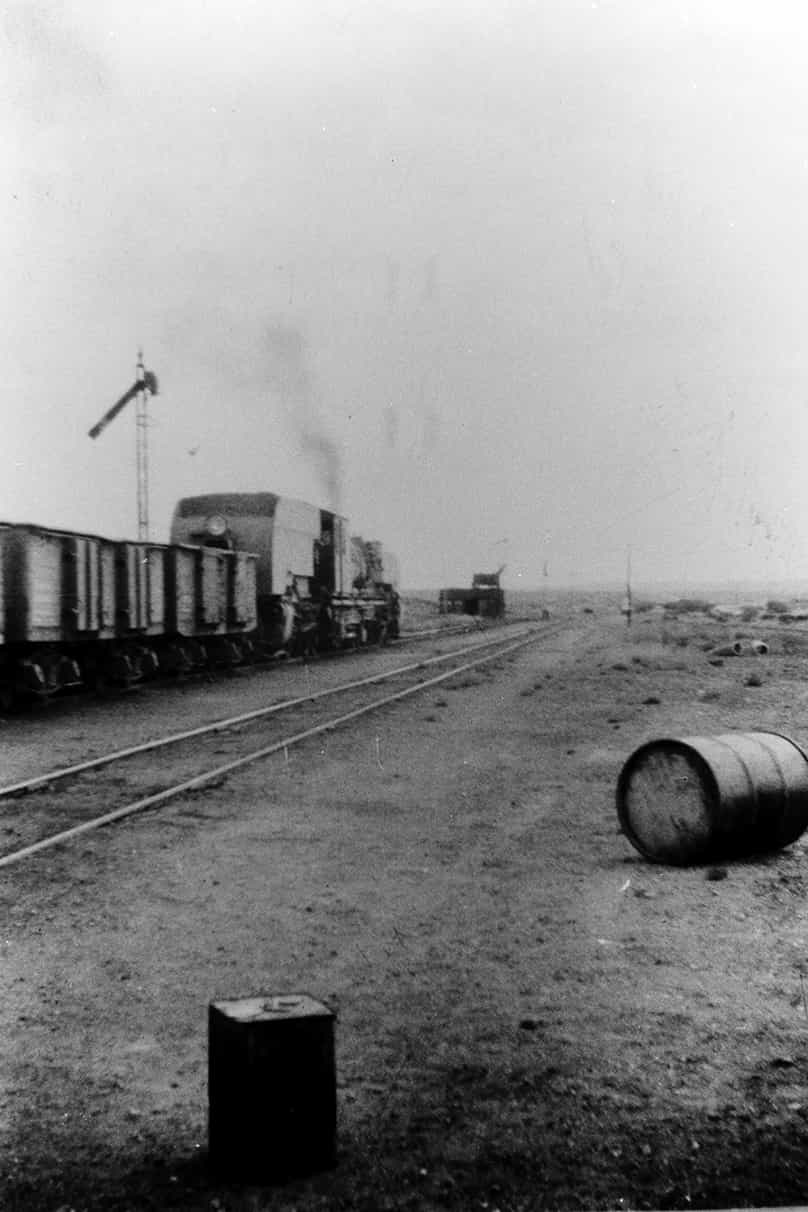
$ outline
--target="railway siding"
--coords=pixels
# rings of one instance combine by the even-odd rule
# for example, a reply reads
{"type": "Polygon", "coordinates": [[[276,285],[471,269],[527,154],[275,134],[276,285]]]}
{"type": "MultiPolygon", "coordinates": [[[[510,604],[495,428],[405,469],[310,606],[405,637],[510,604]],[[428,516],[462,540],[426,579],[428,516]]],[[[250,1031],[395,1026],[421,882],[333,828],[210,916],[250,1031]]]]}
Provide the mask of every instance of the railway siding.
{"type": "MultiPolygon", "coordinates": [[[[361,672],[381,672],[402,661],[402,652],[432,654],[449,651],[468,642],[467,630],[437,635],[430,629],[389,646],[367,648],[357,653],[347,652],[307,662],[297,659],[245,666],[219,675],[168,680],[160,684],[145,683],[128,690],[114,690],[100,698],[89,695],[68,696],[21,713],[0,718],[2,749],[0,781],[4,786],[33,777],[46,769],[43,754],[47,754],[47,768],[72,765],[105,752],[144,743],[163,732],[192,728],[302,694],[320,690],[349,679],[348,667],[359,677],[361,672]]],[[[494,627],[481,634],[510,634],[517,625],[508,623],[500,630],[494,627]]]]}
{"type": "Polygon", "coordinates": [[[355,679],[317,694],[306,695],[218,724],[213,755],[207,730],[188,730],[178,738],[164,738],[156,744],[164,747],[159,778],[155,776],[155,754],[152,748],[121,751],[104,759],[104,765],[68,773],[42,775],[22,800],[18,783],[0,804],[0,866],[9,866],[90,831],[216,783],[240,767],[286,752],[292,747],[456,677],[480,665],[503,658],[528,643],[550,638],[560,630],[559,626],[509,631],[507,636],[480,639],[449,654],[439,654],[362,679],[355,679]],[[395,688],[377,693],[376,686],[380,679],[395,682],[395,688]],[[105,811],[98,813],[99,799],[108,801],[105,811]],[[451,667],[435,674],[430,672],[448,663],[451,667]],[[333,708],[333,698],[339,697],[339,708],[333,708]],[[92,794],[88,793],[88,779],[92,780],[92,794]]]}

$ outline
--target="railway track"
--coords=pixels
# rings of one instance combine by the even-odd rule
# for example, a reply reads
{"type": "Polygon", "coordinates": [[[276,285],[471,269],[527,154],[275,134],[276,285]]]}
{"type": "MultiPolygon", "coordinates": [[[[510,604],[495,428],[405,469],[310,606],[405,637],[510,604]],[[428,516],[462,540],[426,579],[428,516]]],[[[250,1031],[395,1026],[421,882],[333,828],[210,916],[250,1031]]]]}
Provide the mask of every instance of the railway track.
{"type": "Polygon", "coordinates": [[[289,749],[508,655],[533,642],[549,639],[563,629],[561,624],[550,624],[480,639],[461,648],[404,664],[388,670],[266,706],[50,771],[0,787],[0,867],[8,867],[102,827],[224,781],[228,775],[248,765],[282,753],[287,758],[289,749]],[[368,700],[368,692],[381,685],[383,693],[368,700]],[[337,700],[341,704],[337,715],[328,713],[337,700]],[[116,805],[99,814],[99,803],[116,805]],[[159,770],[154,764],[157,753],[164,759],[159,770]]]}
{"type": "MultiPolygon", "coordinates": [[[[311,658],[285,655],[260,656],[242,665],[228,666],[204,666],[186,671],[180,675],[158,674],[125,686],[104,681],[100,690],[93,691],[85,686],[70,692],[58,692],[40,699],[35,698],[4,700],[0,685],[0,720],[46,708],[51,712],[70,711],[77,701],[95,697],[108,702],[118,701],[133,692],[153,692],[175,686],[179,682],[210,681],[218,678],[262,672],[281,666],[292,667],[304,664],[311,658]]],[[[480,634],[509,624],[501,622],[482,624],[470,621],[449,625],[401,632],[397,638],[386,640],[386,646],[393,650],[406,648],[419,642],[440,640],[468,634],[480,634]]],[[[356,655],[353,647],[318,653],[317,660],[336,661],[356,655]]],[[[375,646],[370,646],[369,651],[373,651],[375,646]]]]}

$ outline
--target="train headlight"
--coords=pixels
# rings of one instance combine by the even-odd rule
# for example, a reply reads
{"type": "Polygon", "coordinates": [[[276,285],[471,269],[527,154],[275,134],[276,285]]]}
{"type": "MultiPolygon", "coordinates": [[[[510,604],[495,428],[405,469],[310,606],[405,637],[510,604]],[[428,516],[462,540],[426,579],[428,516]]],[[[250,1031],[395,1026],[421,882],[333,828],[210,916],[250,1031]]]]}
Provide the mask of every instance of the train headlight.
{"type": "Polygon", "coordinates": [[[222,515],[213,515],[206,520],[206,529],[208,534],[213,537],[219,538],[225,535],[227,531],[227,521],[222,515]]]}

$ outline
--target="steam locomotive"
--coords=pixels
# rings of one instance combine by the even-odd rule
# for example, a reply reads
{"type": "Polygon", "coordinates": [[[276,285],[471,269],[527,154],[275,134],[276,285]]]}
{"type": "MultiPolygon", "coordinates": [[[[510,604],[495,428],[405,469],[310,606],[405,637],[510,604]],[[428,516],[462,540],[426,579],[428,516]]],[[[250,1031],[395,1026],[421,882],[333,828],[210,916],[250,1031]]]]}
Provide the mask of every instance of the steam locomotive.
{"type": "Polygon", "coordinates": [[[169,543],[126,541],[32,525],[0,523],[0,709],[7,709],[20,697],[40,697],[84,685],[129,684],[149,676],[214,665],[234,665],[262,656],[291,655],[384,641],[398,636],[400,616],[397,561],[381,544],[350,536],[346,518],[273,493],[232,493],[181,499],[174,512],[169,543]]]}
{"type": "Polygon", "coordinates": [[[175,509],[171,529],[171,542],[256,554],[256,600],[258,637],[262,647],[270,651],[324,649],[383,640],[398,636],[400,612],[398,561],[378,542],[349,536],[347,520],[335,513],[271,493],[207,495],[182,499],[175,509]]]}

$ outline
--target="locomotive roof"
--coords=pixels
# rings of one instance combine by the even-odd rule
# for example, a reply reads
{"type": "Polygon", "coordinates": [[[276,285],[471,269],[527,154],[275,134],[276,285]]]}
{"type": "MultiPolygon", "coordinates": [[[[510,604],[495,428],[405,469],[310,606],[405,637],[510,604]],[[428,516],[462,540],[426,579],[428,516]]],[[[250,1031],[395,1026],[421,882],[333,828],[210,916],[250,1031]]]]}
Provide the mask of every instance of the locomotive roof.
{"type": "Polygon", "coordinates": [[[227,512],[250,516],[273,516],[280,496],[267,492],[258,493],[230,493],[212,494],[183,498],[177,505],[177,516],[184,517],[219,512],[227,512]]]}
{"type": "Polygon", "coordinates": [[[178,503],[175,511],[176,517],[190,517],[215,513],[237,515],[244,517],[274,517],[279,502],[283,501],[294,506],[303,506],[309,509],[319,509],[320,513],[330,517],[340,517],[343,522],[347,521],[332,511],[295,499],[268,492],[254,493],[218,493],[182,498],[178,503]]]}

